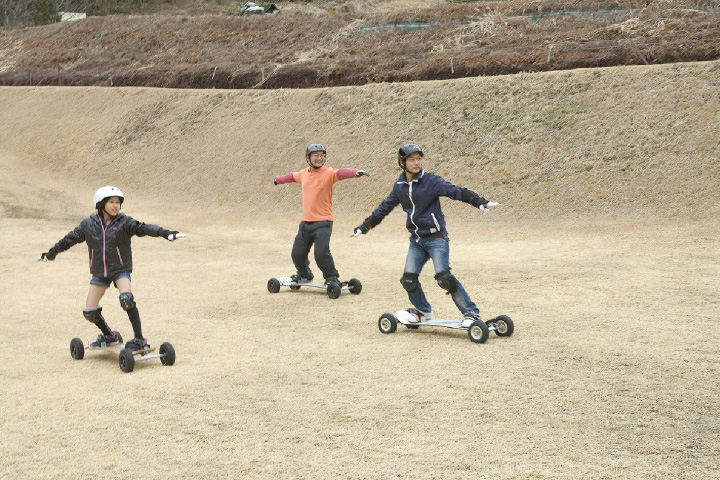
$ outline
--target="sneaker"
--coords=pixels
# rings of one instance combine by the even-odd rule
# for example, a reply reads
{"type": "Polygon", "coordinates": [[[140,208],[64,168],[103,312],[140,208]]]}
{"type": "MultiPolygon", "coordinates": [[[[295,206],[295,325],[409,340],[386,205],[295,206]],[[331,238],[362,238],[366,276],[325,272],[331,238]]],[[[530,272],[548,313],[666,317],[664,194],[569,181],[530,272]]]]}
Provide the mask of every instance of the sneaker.
{"type": "Polygon", "coordinates": [[[135,351],[142,350],[149,346],[145,338],[134,338],[126,343],[125,348],[135,351]]]}
{"type": "Polygon", "coordinates": [[[408,309],[407,311],[414,315],[417,320],[417,323],[422,323],[422,322],[434,319],[434,314],[431,312],[423,312],[413,307],[413,308],[408,309]]]}
{"type": "Polygon", "coordinates": [[[119,332],[113,332],[109,335],[102,334],[98,335],[97,340],[89,345],[93,347],[102,347],[103,345],[107,345],[118,342],[120,338],[119,332]]]}
{"type": "Polygon", "coordinates": [[[473,322],[482,320],[480,314],[475,312],[470,311],[463,314],[463,317],[461,325],[463,327],[469,327],[473,322]]]}
{"type": "Polygon", "coordinates": [[[308,283],[312,281],[312,277],[309,278],[303,277],[298,274],[295,274],[290,277],[293,282],[299,284],[304,283],[308,283]]]}
{"type": "Polygon", "coordinates": [[[327,285],[332,282],[337,283],[335,284],[340,284],[338,277],[328,277],[330,278],[326,278],[324,283],[327,285]]]}

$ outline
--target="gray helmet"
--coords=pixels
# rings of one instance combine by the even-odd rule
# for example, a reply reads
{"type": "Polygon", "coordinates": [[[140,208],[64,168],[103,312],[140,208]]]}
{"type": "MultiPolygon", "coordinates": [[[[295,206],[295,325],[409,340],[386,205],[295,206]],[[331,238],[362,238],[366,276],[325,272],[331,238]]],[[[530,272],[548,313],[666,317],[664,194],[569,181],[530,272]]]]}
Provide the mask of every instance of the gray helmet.
{"type": "Polygon", "coordinates": [[[398,152],[398,164],[400,168],[405,169],[404,163],[407,157],[411,154],[416,152],[420,154],[421,157],[425,156],[422,149],[418,144],[409,143],[401,146],[398,152]]]}
{"type": "Polygon", "coordinates": [[[310,157],[311,153],[317,152],[319,151],[323,153],[323,154],[327,154],[326,150],[324,146],[320,144],[311,144],[307,147],[306,152],[306,161],[310,167],[315,168],[310,161],[310,157]]]}

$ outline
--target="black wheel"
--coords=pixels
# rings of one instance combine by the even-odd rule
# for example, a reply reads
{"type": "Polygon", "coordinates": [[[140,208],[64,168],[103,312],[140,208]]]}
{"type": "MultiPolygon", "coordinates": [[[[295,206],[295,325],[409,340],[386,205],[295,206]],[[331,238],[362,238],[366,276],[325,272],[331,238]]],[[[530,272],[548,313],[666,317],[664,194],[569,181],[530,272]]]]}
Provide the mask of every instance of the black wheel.
{"type": "Polygon", "coordinates": [[[353,278],[348,281],[348,291],[353,294],[359,294],[362,290],[362,285],[360,281],[360,280],[353,278]]]}
{"type": "Polygon", "coordinates": [[[173,347],[170,343],[166,342],[160,346],[159,350],[159,354],[164,356],[161,357],[161,362],[163,365],[170,366],[175,363],[175,351],[173,347]]]}
{"type": "Polygon", "coordinates": [[[84,358],[84,345],[81,339],[77,338],[71,339],[70,350],[71,356],[73,359],[80,360],[84,358]]]}
{"type": "Polygon", "coordinates": [[[488,339],[489,335],[489,328],[484,322],[480,320],[475,320],[470,326],[468,330],[468,335],[471,341],[475,343],[484,343],[488,339]]]}
{"type": "Polygon", "coordinates": [[[268,282],[267,284],[267,288],[270,293],[278,293],[280,289],[280,282],[276,278],[271,278],[268,282]]]}
{"type": "Polygon", "coordinates": [[[301,286],[299,285],[292,285],[288,287],[292,290],[300,290],[301,286]]]}
{"type": "Polygon", "coordinates": [[[513,322],[510,317],[505,315],[501,315],[496,318],[492,321],[494,322],[496,327],[495,333],[499,336],[511,336],[514,331],[514,326],[513,322]]]}
{"type": "Polygon", "coordinates": [[[378,325],[380,332],[387,334],[393,333],[396,331],[398,322],[395,316],[389,313],[385,313],[379,318],[378,325]]]}
{"type": "Polygon", "coordinates": [[[120,351],[119,358],[119,365],[121,370],[126,373],[132,372],[134,368],[135,364],[135,360],[131,350],[129,349],[124,349],[120,351]]]}
{"type": "Polygon", "coordinates": [[[336,299],[340,296],[341,290],[341,288],[339,284],[333,281],[332,281],[327,284],[327,295],[332,299],[336,299]]]}

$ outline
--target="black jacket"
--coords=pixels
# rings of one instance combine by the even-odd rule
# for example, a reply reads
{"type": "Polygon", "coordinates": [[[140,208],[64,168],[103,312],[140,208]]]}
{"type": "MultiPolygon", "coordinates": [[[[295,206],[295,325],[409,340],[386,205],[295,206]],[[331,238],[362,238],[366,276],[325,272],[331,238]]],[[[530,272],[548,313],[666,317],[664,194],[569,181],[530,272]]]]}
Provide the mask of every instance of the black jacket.
{"type": "Polygon", "coordinates": [[[451,184],[438,175],[428,173],[423,170],[409,183],[406,178],[405,173],[401,174],[387,198],[381,203],[365,221],[361,229],[368,230],[379,224],[399,203],[407,214],[406,227],[411,235],[410,240],[421,244],[434,238],[447,238],[446,222],[440,204],[440,197],[447,197],[453,200],[459,200],[476,207],[487,204],[487,200],[470,190],[451,184]]]}
{"type": "Polygon", "coordinates": [[[51,248],[47,255],[48,260],[52,260],[60,253],[83,241],[87,243],[90,267],[90,273],[95,276],[113,279],[119,272],[132,272],[132,260],[131,237],[135,235],[140,236],[167,237],[171,232],[157,225],[147,224],[138,221],[122,213],[121,212],[105,226],[99,215],[95,213],[82,221],[79,225],[51,248]]]}

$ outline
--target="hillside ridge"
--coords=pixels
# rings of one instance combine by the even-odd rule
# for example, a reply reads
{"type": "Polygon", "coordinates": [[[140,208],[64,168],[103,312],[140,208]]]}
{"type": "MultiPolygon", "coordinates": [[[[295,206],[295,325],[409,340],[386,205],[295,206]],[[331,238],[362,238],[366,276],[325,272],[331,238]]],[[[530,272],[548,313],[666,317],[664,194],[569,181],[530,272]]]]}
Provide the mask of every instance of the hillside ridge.
{"type": "MultiPolygon", "coordinates": [[[[270,210],[293,219],[299,215],[300,194],[297,188],[272,186],[273,176],[304,168],[303,151],[308,142],[321,142],[328,148],[328,166],[363,168],[372,174],[371,178],[342,182],[336,186],[335,209],[338,214],[367,215],[387,193],[398,172],[395,157],[398,146],[413,140],[426,149],[425,169],[503,204],[487,221],[541,221],[619,218],[646,220],[717,218],[720,177],[720,61],[656,66],[622,67],[439,81],[298,90],[186,90],[139,88],[0,87],[0,140],[3,162],[31,185],[40,178],[54,179],[57,192],[65,188],[57,179],[79,185],[82,199],[101,184],[115,184],[158,206],[169,199],[181,209],[215,215],[228,223],[237,223],[247,216],[265,216],[270,210]]],[[[460,218],[476,218],[470,208],[450,202],[448,211],[460,218]]]]}

